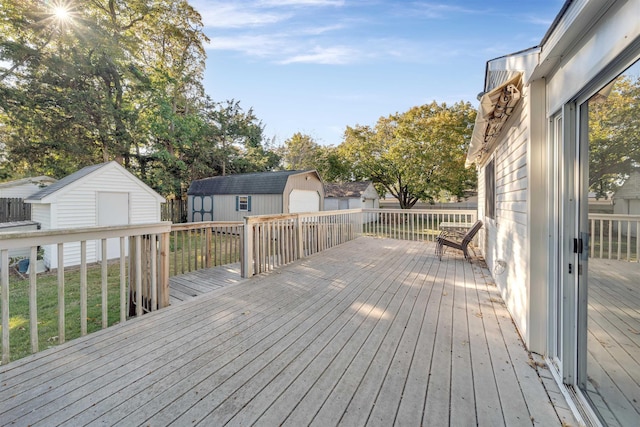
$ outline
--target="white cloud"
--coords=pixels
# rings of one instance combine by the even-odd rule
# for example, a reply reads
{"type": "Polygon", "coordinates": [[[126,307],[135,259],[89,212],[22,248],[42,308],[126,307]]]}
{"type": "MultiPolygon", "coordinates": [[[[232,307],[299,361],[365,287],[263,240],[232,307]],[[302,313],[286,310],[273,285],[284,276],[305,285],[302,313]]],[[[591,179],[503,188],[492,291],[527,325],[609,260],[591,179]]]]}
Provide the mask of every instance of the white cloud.
{"type": "Polygon", "coordinates": [[[202,0],[192,1],[193,6],[198,10],[202,17],[204,26],[212,28],[238,28],[264,26],[278,23],[289,19],[293,16],[289,11],[288,13],[261,10],[244,3],[225,4],[221,3],[212,3],[202,0]]]}
{"type": "Polygon", "coordinates": [[[243,35],[232,37],[212,37],[210,42],[208,48],[214,50],[227,50],[238,51],[251,56],[268,57],[282,54],[289,50],[286,39],[278,35],[243,35]]]}
{"type": "Polygon", "coordinates": [[[358,52],[351,48],[343,46],[337,46],[328,48],[318,47],[312,49],[311,53],[295,55],[279,62],[283,64],[302,63],[327,64],[339,65],[354,62],[358,56],[358,52]]]}
{"type": "Polygon", "coordinates": [[[258,5],[262,6],[273,7],[296,6],[317,6],[321,7],[330,6],[335,6],[339,7],[345,4],[345,0],[263,0],[258,2],[258,5]]]}

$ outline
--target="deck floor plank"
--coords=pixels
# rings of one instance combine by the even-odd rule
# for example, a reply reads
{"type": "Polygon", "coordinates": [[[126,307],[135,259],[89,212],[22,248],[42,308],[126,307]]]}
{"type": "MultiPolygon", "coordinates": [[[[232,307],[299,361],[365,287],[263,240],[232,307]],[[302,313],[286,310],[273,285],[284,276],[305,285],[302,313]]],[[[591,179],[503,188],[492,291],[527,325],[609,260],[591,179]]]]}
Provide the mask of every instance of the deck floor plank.
{"type": "Polygon", "coordinates": [[[475,267],[465,265],[465,271],[466,283],[471,285],[466,288],[467,300],[467,317],[469,328],[469,341],[471,357],[471,367],[475,393],[476,413],[478,425],[499,426],[505,423],[493,368],[485,325],[485,321],[490,321],[490,318],[484,319],[485,313],[489,308],[488,304],[483,305],[480,300],[486,292],[486,278],[478,274],[475,267]]]}
{"type": "Polygon", "coordinates": [[[488,272],[475,262],[472,266],[452,250],[440,261],[433,255],[433,244],[370,238],[360,238],[249,280],[229,279],[226,286],[215,289],[211,270],[175,280],[185,287],[191,280],[201,288],[209,282],[211,290],[184,302],[0,367],[0,425],[186,425],[399,425],[487,424],[530,425],[532,417],[560,426],[559,418],[544,418],[555,411],[534,370],[526,364],[527,355],[496,290],[487,284],[488,272]]]}
{"type": "MultiPolygon", "coordinates": [[[[353,284],[370,288],[367,294],[362,292],[356,298],[352,298],[353,303],[342,311],[330,328],[326,329],[303,350],[286,368],[279,371],[271,381],[258,391],[261,397],[257,399],[251,399],[247,389],[246,394],[250,398],[242,412],[234,414],[231,420],[233,424],[244,425],[250,425],[257,421],[259,425],[274,425],[279,423],[289,415],[298,399],[308,391],[310,386],[342,350],[348,342],[351,346],[357,345],[354,335],[361,327],[365,319],[361,314],[366,303],[372,306],[372,298],[379,298],[380,292],[374,292],[385,282],[386,276],[382,274],[378,279],[378,284],[365,284],[362,277],[353,284]]],[[[402,258],[393,260],[394,264],[388,264],[388,270],[393,271],[398,263],[402,262],[402,258]]],[[[214,421],[213,416],[206,421],[214,421]]],[[[251,384],[252,388],[257,384],[251,384]]]]}

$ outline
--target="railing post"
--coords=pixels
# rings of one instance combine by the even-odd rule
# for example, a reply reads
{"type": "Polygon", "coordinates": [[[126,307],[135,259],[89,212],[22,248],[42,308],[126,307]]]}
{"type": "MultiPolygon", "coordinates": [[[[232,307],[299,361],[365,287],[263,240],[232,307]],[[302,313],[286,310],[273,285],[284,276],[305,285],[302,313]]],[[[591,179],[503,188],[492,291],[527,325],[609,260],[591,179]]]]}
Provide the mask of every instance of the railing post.
{"type": "Polygon", "coordinates": [[[302,222],[298,213],[295,218],[296,226],[297,250],[296,255],[294,259],[300,259],[304,257],[304,246],[303,231],[302,222]]]}
{"type": "Polygon", "coordinates": [[[3,248],[0,252],[1,268],[0,272],[1,278],[0,282],[1,288],[1,314],[2,336],[2,365],[8,364],[10,360],[9,327],[9,251],[3,248]]]}
{"type": "Polygon", "coordinates": [[[159,308],[164,308],[170,306],[169,270],[170,258],[170,231],[167,231],[160,234],[160,244],[158,280],[158,302],[159,308]]]}
{"type": "Polygon", "coordinates": [[[212,240],[213,230],[211,226],[210,226],[205,229],[206,242],[205,263],[206,268],[211,268],[212,266],[212,240]]]}
{"type": "Polygon", "coordinates": [[[248,217],[244,217],[244,228],[243,232],[244,238],[243,253],[243,257],[242,264],[243,262],[242,273],[242,278],[248,278],[253,276],[254,272],[253,265],[254,267],[253,252],[254,243],[253,240],[253,226],[250,222],[248,217]]]}

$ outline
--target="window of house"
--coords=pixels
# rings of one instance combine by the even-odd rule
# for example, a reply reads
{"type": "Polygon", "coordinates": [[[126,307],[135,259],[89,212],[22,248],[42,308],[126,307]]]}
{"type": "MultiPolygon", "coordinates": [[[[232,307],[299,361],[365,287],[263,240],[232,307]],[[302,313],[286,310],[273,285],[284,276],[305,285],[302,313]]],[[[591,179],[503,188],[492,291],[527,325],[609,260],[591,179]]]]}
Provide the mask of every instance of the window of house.
{"type": "Polygon", "coordinates": [[[485,216],[491,219],[495,219],[495,161],[491,160],[485,167],[485,216]]]}
{"type": "Polygon", "coordinates": [[[251,204],[252,206],[251,196],[236,196],[236,211],[244,211],[251,212],[252,208],[251,204]]]}

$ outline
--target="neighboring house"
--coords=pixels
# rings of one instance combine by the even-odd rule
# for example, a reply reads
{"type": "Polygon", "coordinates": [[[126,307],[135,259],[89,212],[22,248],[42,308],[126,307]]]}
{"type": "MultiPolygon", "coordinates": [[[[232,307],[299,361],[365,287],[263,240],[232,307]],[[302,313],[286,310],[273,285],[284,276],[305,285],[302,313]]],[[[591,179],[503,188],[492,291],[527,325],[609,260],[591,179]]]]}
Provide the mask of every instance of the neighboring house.
{"type": "Polygon", "coordinates": [[[7,222],[28,221],[31,219],[29,205],[24,204],[23,200],[43,188],[55,182],[55,179],[45,176],[38,176],[0,183],[0,223],[7,222]]]}
{"type": "MultiPolygon", "coordinates": [[[[25,202],[32,204],[32,220],[39,222],[43,230],[150,223],[160,222],[161,205],[165,199],[115,161],[85,167],[30,196],[25,202]]],[[[80,247],[78,243],[65,246],[64,258],[65,266],[79,265],[80,259],[80,247]]],[[[102,259],[99,242],[91,241],[87,243],[87,262],[94,262],[102,259]]],[[[46,246],[44,256],[46,267],[57,267],[57,249],[52,246],[46,246]]],[[[114,242],[109,242],[107,258],[119,257],[119,246],[114,242]]]]}
{"type": "Polygon", "coordinates": [[[363,181],[361,182],[329,183],[325,183],[324,188],[325,193],[324,210],[333,210],[354,209],[363,208],[368,209],[379,208],[379,196],[371,181],[363,181]]]}
{"type": "Polygon", "coordinates": [[[32,177],[0,183],[0,198],[19,198],[24,199],[39,191],[43,188],[51,184],[56,182],[56,179],[45,176],[40,176],[36,177],[32,177]]]}
{"type": "MultiPolygon", "coordinates": [[[[595,149],[602,140],[590,139],[590,123],[607,101],[622,73],[636,82],[640,71],[640,1],[567,0],[539,46],[487,61],[485,83],[467,161],[477,167],[479,188],[478,217],[485,223],[481,234],[481,248],[488,266],[528,349],[545,356],[552,373],[563,389],[578,417],[586,422],[628,426],[637,425],[640,415],[640,354],[638,313],[640,309],[640,263],[615,260],[615,253],[606,261],[598,259],[599,249],[591,253],[591,243],[602,234],[616,236],[589,219],[589,183],[594,181],[597,168],[589,169],[590,150],[595,149]]],[[[638,114],[615,114],[610,115],[628,128],[638,128],[638,114]]],[[[636,242],[624,240],[613,247],[635,252],[636,242]]],[[[632,165],[640,162],[636,151],[630,147],[627,152],[632,165]]],[[[619,108],[638,105],[640,98],[631,103],[615,104],[619,108]]],[[[630,145],[637,137],[637,133],[626,140],[630,145]]]]}
{"type": "Polygon", "coordinates": [[[188,190],[188,222],[211,221],[242,221],[244,217],[257,215],[306,212],[316,212],[323,209],[324,191],[322,182],[318,174],[315,170],[309,171],[281,171],[220,176],[193,181],[188,190]]]}
{"type": "Polygon", "coordinates": [[[614,206],[613,211],[614,214],[636,215],[640,215],[640,172],[633,172],[620,188],[615,193],[612,198],[614,206]]]}
{"type": "MultiPolygon", "coordinates": [[[[356,209],[360,208],[367,209],[376,209],[380,207],[379,200],[379,196],[371,181],[363,181],[359,182],[333,183],[327,183],[323,186],[325,191],[324,208],[325,211],[333,210],[356,209]]],[[[370,213],[363,216],[363,223],[370,222],[376,218],[376,213],[370,213]]]]}

